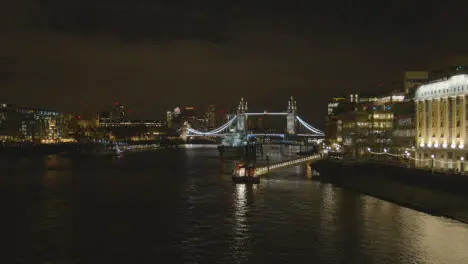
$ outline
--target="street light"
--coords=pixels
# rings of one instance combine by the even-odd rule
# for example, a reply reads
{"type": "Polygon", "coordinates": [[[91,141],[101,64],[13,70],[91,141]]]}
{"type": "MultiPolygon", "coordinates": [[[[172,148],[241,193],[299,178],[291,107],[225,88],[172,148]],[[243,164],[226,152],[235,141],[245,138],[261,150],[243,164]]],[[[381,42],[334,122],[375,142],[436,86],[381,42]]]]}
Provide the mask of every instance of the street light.
{"type": "Polygon", "coordinates": [[[431,155],[432,161],[432,163],[431,168],[434,169],[434,161],[435,155],[433,154],[431,155]]]}

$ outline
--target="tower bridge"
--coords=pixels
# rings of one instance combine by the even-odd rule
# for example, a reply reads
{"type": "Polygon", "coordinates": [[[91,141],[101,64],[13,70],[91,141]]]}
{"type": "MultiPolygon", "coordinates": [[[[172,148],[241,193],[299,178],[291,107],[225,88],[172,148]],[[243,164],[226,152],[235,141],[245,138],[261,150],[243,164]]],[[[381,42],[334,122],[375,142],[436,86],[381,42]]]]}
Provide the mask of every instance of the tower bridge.
{"type": "Polygon", "coordinates": [[[291,96],[288,101],[286,111],[282,112],[270,112],[266,111],[262,112],[248,112],[248,103],[242,97],[237,108],[236,114],[229,119],[226,123],[213,130],[204,132],[205,131],[199,131],[192,128],[188,125],[182,129],[182,136],[185,137],[202,136],[231,137],[235,135],[245,140],[257,137],[279,137],[284,139],[286,136],[311,137],[319,138],[324,136],[324,133],[320,130],[310,125],[297,115],[297,104],[293,97],[291,96]],[[286,116],[286,124],[285,133],[280,134],[266,133],[249,133],[247,126],[247,121],[250,116],[286,116]],[[299,133],[296,128],[298,124],[306,130],[306,133],[299,133]]]}

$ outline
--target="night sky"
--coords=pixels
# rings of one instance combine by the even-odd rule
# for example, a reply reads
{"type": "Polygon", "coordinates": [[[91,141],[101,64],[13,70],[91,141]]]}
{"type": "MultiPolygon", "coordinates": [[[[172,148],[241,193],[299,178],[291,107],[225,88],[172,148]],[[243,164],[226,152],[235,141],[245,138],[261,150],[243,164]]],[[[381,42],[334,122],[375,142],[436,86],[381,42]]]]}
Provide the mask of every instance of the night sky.
{"type": "Polygon", "coordinates": [[[307,121],[320,127],[326,112],[326,104],[330,97],[353,91],[377,92],[396,80],[401,79],[405,70],[433,69],[466,62],[467,52],[468,1],[348,0],[305,1],[249,0],[228,1],[216,0],[79,0],[15,0],[2,2],[0,9],[0,101],[16,104],[88,113],[110,107],[113,101],[124,102],[133,110],[133,118],[162,118],[164,110],[189,104],[204,107],[211,102],[224,109],[237,104],[241,96],[246,97],[252,110],[282,110],[286,108],[288,96],[296,95],[300,113],[307,121]],[[384,83],[384,87],[378,87],[380,81],[384,83]]]}

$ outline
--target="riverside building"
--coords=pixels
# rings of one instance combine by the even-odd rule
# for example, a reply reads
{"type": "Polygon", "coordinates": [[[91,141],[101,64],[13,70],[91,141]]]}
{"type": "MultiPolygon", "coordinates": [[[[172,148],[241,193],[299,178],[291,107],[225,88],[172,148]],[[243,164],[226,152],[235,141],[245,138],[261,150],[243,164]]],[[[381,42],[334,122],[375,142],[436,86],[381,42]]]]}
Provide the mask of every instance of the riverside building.
{"type": "Polygon", "coordinates": [[[463,162],[467,159],[467,149],[468,145],[467,138],[467,123],[468,115],[467,111],[468,107],[467,101],[468,95],[468,75],[464,74],[459,74],[423,85],[419,87],[415,94],[416,114],[416,139],[417,143],[416,156],[416,166],[455,171],[464,171],[468,170],[463,162]]]}

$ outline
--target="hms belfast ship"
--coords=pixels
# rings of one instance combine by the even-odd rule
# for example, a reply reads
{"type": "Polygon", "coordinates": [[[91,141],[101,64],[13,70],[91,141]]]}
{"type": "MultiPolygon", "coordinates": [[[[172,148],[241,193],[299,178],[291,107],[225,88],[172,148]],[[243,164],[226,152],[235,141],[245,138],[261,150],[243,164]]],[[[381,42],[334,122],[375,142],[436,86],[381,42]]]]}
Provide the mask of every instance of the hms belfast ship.
{"type": "Polygon", "coordinates": [[[219,153],[222,159],[238,159],[243,155],[246,144],[246,136],[245,132],[246,128],[245,126],[246,120],[246,115],[244,114],[247,110],[247,103],[242,97],[237,110],[237,115],[236,126],[227,133],[218,147],[219,153]]]}
{"type": "Polygon", "coordinates": [[[244,150],[245,144],[244,140],[245,136],[240,133],[233,132],[229,132],[222,141],[222,143],[218,146],[218,150],[221,158],[224,159],[237,159],[241,157],[242,157],[244,150]]]}

